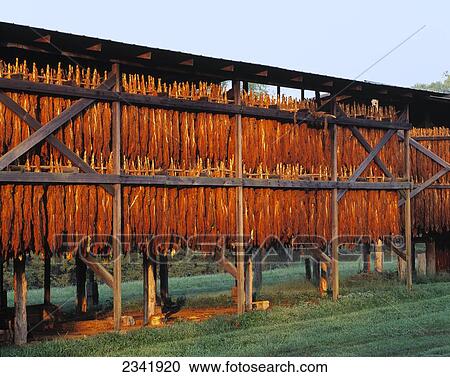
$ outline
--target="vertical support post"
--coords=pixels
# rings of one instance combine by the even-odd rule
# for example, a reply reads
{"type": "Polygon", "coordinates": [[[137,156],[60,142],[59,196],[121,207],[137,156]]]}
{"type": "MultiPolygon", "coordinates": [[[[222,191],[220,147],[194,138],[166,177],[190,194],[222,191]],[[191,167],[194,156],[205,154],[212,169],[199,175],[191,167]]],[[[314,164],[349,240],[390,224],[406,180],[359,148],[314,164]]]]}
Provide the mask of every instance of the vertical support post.
{"type": "Polygon", "coordinates": [[[375,247],[375,271],[378,273],[382,273],[383,269],[383,243],[381,239],[379,239],[376,244],[375,247]]]}
{"type": "Polygon", "coordinates": [[[318,109],[321,105],[321,102],[320,91],[315,91],[315,99],[318,109]]]}
{"type": "Polygon", "coordinates": [[[301,100],[304,101],[305,99],[305,91],[302,87],[301,92],[301,100]]]}
{"type": "MultiPolygon", "coordinates": [[[[331,244],[331,255],[332,259],[331,263],[332,291],[333,300],[336,301],[339,295],[339,249],[338,238],[339,234],[338,219],[338,190],[336,186],[332,191],[331,210],[332,219],[331,244]]],[[[338,130],[336,124],[334,124],[331,129],[331,158],[332,162],[331,181],[337,184],[338,175],[337,145],[337,134],[338,130]]],[[[335,113],[335,106],[333,106],[334,110],[335,113]]]]}
{"type": "Polygon", "coordinates": [[[363,268],[363,273],[369,273],[371,270],[371,244],[368,242],[364,242],[362,245],[363,268]]]}
{"type": "Polygon", "coordinates": [[[17,345],[24,345],[27,341],[27,310],[26,306],[27,300],[27,282],[25,272],[25,266],[26,258],[25,255],[14,259],[14,301],[15,305],[14,324],[14,343],[17,345]]]}
{"type": "MultiPolygon", "coordinates": [[[[122,250],[121,239],[122,225],[121,221],[122,217],[122,195],[121,184],[114,184],[113,211],[113,224],[112,235],[113,243],[112,247],[113,257],[113,301],[114,323],[114,328],[116,331],[120,330],[122,309],[121,294],[121,258],[122,250]]],[[[112,103],[112,141],[113,163],[113,173],[117,175],[121,174],[121,109],[119,100],[112,103]]],[[[120,70],[118,64],[113,64],[111,73],[115,74],[116,82],[113,90],[120,93],[120,70]]]]}
{"type": "Polygon", "coordinates": [[[95,296],[95,277],[94,272],[90,269],[88,267],[87,272],[87,308],[89,313],[94,313],[95,311],[94,294],[95,296]]]}
{"type": "Polygon", "coordinates": [[[81,252],[80,248],[77,252],[75,259],[76,267],[76,278],[77,298],[76,303],[77,305],[76,310],[78,314],[86,313],[87,309],[86,290],[86,276],[87,268],[85,264],[78,255],[81,252]]]}
{"type": "Polygon", "coordinates": [[[161,305],[163,305],[168,301],[169,295],[169,285],[168,274],[169,276],[168,267],[168,256],[162,252],[160,252],[159,257],[159,263],[160,269],[159,267],[160,281],[160,289],[161,305]]]}
{"type": "Polygon", "coordinates": [[[7,306],[7,294],[5,290],[4,289],[4,265],[3,256],[0,255],[0,310],[5,309],[7,306]]]}
{"type": "Polygon", "coordinates": [[[252,311],[253,305],[253,265],[252,254],[247,255],[246,268],[245,286],[246,302],[246,310],[248,311],[252,311]]]}
{"type": "Polygon", "coordinates": [[[305,277],[307,281],[311,281],[312,276],[311,275],[311,260],[309,256],[306,256],[304,260],[305,266],[305,277]]]}
{"type": "Polygon", "coordinates": [[[262,275],[263,249],[259,247],[256,251],[254,261],[254,296],[258,296],[260,292],[262,284],[262,275]]]}
{"type": "Polygon", "coordinates": [[[156,300],[156,292],[155,288],[156,284],[154,272],[155,272],[154,265],[155,262],[153,253],[147,252],[143,252],[143,276],[144,302],[143,325],[147,326],[151,318],[155,314],[156,300]]]}
{"type": "MultiPolygon", "coordinates": [[[[411,189],[409,186],[405,191],[405,204],[404,208],[405,228],[405,235],[406,257],[406,285],[408,290],[412,290],[412,234],[411,211],[411,189]]],[[[404,174],[406,181],[410,183],[411,179],[411,172],[410,149],[410,134],[408,130],[404,130],[404,174]]],[[[406,121],[409,122],[409,105],[407,105],[406,110],[406,121]]]]}
{"type": "Polygon", "coordinates": [[[320,296],[325,297],[328,291],[328,275],[327,277],[328,268],[327,264],[324,260],[319,262],[320,269],[320,273],[319,290],[320,296]]]}
{"type": "Polygon", "coordinates": [[[277,97],[280,98],[281,98],[281,87],[279,86],[277,86],[277,97]]]}
{"type": "MultiPolygon", "coordinates": [[[[239,185],[236,189],[236,245],[237,291],[237,314],[243,314],[245,310],[245,275],[244,271],[245,257],[243,229],[243,186],[239,185]]],[[[243,179],[242,149],[242,117],[240,113],[235,116],[236,125],[235,144],[235,152],[236,170],[235,175],[237,179],[243,179]]],[[[241,100],[240,81],[236,79],[233,83],[233,89],[235,105],[241,105],[241,100]]]]}
{"type": "Polygon", "coordinates": [[[44,262],[44,303],[45,305],[49,305],[51,301],[51,257],[49,252],[48,249],[45,253],[44,262]]]}
{"type": "Polygon", "coordinates": [[[426,276],[426,253],[424,252],[419,252],[421,253],[417,253],[417,276],[424,277],[426,276]]]}
{"type": "Polygon", "coordinates": [[[426,272],[427,276],[432,277],[436,274],[436,254],[435,241],[433,240],[429,240],[426,244],[426,272]]]}
{"type": "Polygon", "coordinates": [[[397,257],[398,263],[398,267],[397,265],[398,273],[398,277],[400,281],[404,281],[406,278],[406,262],[399,256],[397,257]]]}

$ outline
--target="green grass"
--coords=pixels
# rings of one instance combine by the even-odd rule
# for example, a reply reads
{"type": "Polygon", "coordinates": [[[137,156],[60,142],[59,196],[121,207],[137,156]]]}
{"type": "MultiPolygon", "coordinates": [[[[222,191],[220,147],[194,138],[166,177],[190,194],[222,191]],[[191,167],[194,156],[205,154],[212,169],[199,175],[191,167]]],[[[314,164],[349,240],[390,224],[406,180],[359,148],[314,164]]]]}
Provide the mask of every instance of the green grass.
{"type": "MultiPolygon", "coordinates": [[[[22,347],[0,347],[0,356],[417,356],[450,355],[450,281],[429,281],[414,285],[413,292],[407,292],[402,283],[396,281],[392,274],[353,276],[359,267],[351,263],[342,265],[342,297],[336,304],[327,298],[319,299],[314,287],[304,282],[302,266],[264,272],[264,288],[261,295],[271,301],[272,307],[270,311],[248,313],[239,318],[231,315],[214,318],[201,323],[179,322],[167,327],[158,329],[143,329],[122,333],[109,333],[78,340],[57,340],[32,344],[22,347]]],[[[232,280],[226,275],[219,274],[211,276],[201,276],[171,279],[170,284],[172,295],[187,294],[189,305],[196,306],[227,303],[232,280]]],[[[141,287],[139,282],[124,283],[124,299],[131,307],[140,301],[141,287]]],[[[57,293],[54,301],[71,297],[74,292],[72,288],[61,288],[57,293]]],[[[29,299],[40,303],[42,295],[38,291],[30,292],[29,299]]],[[[107,301],[110,294],[103,286],[100,293],[107,301]]]]}

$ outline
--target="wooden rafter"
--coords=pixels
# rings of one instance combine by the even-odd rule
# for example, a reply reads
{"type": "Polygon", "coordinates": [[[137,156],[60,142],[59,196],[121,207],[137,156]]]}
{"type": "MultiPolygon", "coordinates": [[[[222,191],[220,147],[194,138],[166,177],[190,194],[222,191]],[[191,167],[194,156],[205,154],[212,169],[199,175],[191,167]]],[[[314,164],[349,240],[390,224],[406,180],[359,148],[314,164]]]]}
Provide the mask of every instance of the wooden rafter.
{"type": "MultiPolygon", "coordinates": [[[[43,127],[42,124],[33,117],[16,102],[0,90],[0,102],[4,104],[7,107],[29,126],[32,130],[36,131],[43,127]]],[[[80,168],[83,172],[88,173],[95,173],[97,172],[93,169],[82,159],[62,142],[53,135],[49,135],[46,140],[49,143],[54,147],[62,154],[68,158],[76,167],[80,168]]],[[[106,191],[111,194],[113,193],[112,187],[108,185],[103,185],[106,191]]]]}

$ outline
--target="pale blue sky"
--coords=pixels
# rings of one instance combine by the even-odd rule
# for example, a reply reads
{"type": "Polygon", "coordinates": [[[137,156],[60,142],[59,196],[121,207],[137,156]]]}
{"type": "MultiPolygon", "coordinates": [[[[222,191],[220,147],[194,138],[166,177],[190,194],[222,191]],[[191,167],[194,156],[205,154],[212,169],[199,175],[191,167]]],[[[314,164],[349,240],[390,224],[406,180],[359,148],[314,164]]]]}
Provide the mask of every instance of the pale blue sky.
{"type": "Polygon", "coordinates": [[[354,78],[383,55],[425,24],[426,28],[360,78],[396,85],[410,86],[417,82],[428,82],[441,79],[444,71],[450,70],[450,3],[446,1],[392,1],[330,1],[326,0],[292,1],[276,0],[266,1],[223,0],[219,1],[141,1],[133,0],[100,2],[80,0],[72,1],[22,1],[3,1],[0,8],[0,20],[132,43],[195,53],[210,56],[227,58],[349,78],[354,78]],[[121,8],[114,3],[126,5],[121,8]]]}

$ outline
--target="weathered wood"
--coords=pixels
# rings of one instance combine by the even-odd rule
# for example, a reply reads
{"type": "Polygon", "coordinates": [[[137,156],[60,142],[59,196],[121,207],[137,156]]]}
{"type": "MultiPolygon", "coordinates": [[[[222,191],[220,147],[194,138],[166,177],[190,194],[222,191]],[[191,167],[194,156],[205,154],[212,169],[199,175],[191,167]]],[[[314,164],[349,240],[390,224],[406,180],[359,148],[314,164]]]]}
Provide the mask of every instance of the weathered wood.
{"type": "Polygon", "coordinates": [[[247,256],[245,276],[245,289],[246,311],[252,311],[253,305],[253,263],[252,256],[251,254],[247,256]]]}
{"type": "MultiPolygon", "coordinates": [[[[371,163],[375,157],[387,143],[391,138],[394,134],[396,132],[392,130],[388,130],[384,135],[380,141],[371,151],[368,155],[355,171],[352,176],[348,180],[348,182],[355,182],[371,163]]],[[[338,193],[337,201],[339,201],[343,196],[347,190],[343,190],[338,193]]]]}
{"type": "MultiPolygon", "coordinates": [[[[412,232],[411,209],[411,189],[406,189],[405,192],[404,220],[405,226],[405,243],[406,265],[406,281],[407,289],[410,290],[412,289],[413,269],[413,264],[412,258],[413,254],[412,249],[412,232]]],[[[410,181],[411,177],[411,170],[410,147],[410,138],[409,131],[405,130],[404,133],[404,176],[407,181],[410,181]]],[[[407,108],[407,118],[409,121],[409,108],[407,108]]]]}
{"type": "Polygon", "coordinates": [[[378,240],[375,245],[375,272],[380,273],[384,272],[383,271],[383,242],[380,240],[378,240]]]}
{"type": "MultiPolygon", "coordinates": [[[[339,296],[339,238],[339,232],[338,209],[339,208],[338,201],[338,191],[335,187],[332,192],[331,205],[331,217],[332,215],[331,224],[331,258],[332,297],[335,302],[339,296]]],[[[338,131],[337,127],[334,125],[331,130],[331,159],[332,163],[331,170],[331,180],[336,183],[338,179],[338,154],[337,156],[338,148],[337,135],[338,131]]]]}
{"type": "MultiPolygon", "coordinates": [[[[88,173],[97,174],[95,170],[90,167],[86,162],[53,135],[49,135],[46,140],[49,143],[70,160],[73,164],[84,172],[88,173]]],[[[12,111],[33,130],[36,131],[42,128],[42,124],[35,119],[16,102],[9,97],[0,90],[0,102],[6,106],[12,111]]],[[[113,195],[113,188],[108,185],[104,185],[105,190],[109,193],[113,195]]]]}
{"type": "Polygon", "coordinates": [[[51,257],[47,251],[46,254],[44,258],[44,304],[49,305],[51,302],[51,257]]]}
{"type": "Polygon", "coordinates": [[[440,135],[437,135],[433,136],[414,136],[414,140],[417,141],[446,141],[450,140],[450,136],[440,135]]]}
{"type": "MultiPolygon", "coordinates": [[[[244,206],[243,201],[243,187],[239,185],[236,189],[236,257],[237,279],[237,314],[243,314],[245,310],[245,278],[244,274],[245,268],[245,259],[244,234],[244,214],[243,210],[244,206]]],[[[238,113],[235,117],[236,122],[235,141],[235,150],[236,170],[235,174],[237,178],[243,178],[242,147],[242,116],[238,113]]],[[[240,81],[233,81],[233,87],[235,106],[241,106],[241,96],[240,81]]]]}
{"type": "MultiPolygon", "coordinates": [[[[113,206],[112,231],[113,247],[112,245],[113,262],[113,306],[114,328],[116,331],[120,330],[121,324],[122,307],[121,288],[122,272],[121,268],[122,248],[121,240],[122,228],[122,190],[120,182],[114,185],[113,206]]],[[[112,142],[113,164],[113,172],[116,176],[121,174],[121,109],[120,102],[118,101],[120,89],[120,72],[118,64],[113,64],[112,69],[112,73],[115,80],[113,89],[116,99],[112,104],[112,142]]]]}
{"type": "MultiPolygon", "coordinates": [[[[29,81],[14,79],[8,79],[0,78],[0,89],[34,93],[62,97],[77,97],[88,98],[101,101],[119,101],[123,103],[185,111],[219,113],[234,115],[239,114],[243,116],[272,119],[292,123],[294,120],[294,113],[281,110],[241,106],[237,104],[225,104],[202,101],[194,101],[174,98],[122,93],[118,96],[109,90],[91,89],[50,84],[37,83],[29,81]]],[[[411,124],[403,122],[389,122],[360,118],[350,118],[343,116],[327,119],[329,125],[337,124],[341,126],[352,126],[369,128],[402,130],[412,128],[411,124]]],[[[309,113],[299,113],[296,117],[298,124],[305,122],[314,122],[324,120],[321,118],[314,119],[309,113]]]]}
{"type": "MultiPolygon", "coordinates": [[[[450,172],[447,168],[442,169],[427,180],[421,184],[417,186],[411,191],[410,196],[411,199],[424,190],[430,186],[440,178],[450,172]]],[[[403,206],[405,204],[406,200],[405,198],[399,201],[399,206],[403,206]]]]}
{"type": "Polygon", "coordinates": [[[111,288],[114,288],[114,278],[111,274],[101,263],[96,260],[96,258],[91,256],[92,255],[87,254],[84,256],[80,254],[79,258],[87,267],[107,285],[111,288]]]}
{"type": "Polygon", "coordinates": [[[14,259],[14,302],[15,306],[14,315],[14,343],[17,345],[22,345],[27,343],[27,336],[28,332],[27,325],[27,310],[26,306],[27,300],[27,282],[25,272],[25,266],[26,260],[25,256],[14,259]]]}
{"type": "Polygon", "coordinates": [[[254,257],[254,264],[253,262],[254,270],[254,294],[253,294],[255,298],[259,296],[262,285],[263,279],[262,272],[263,254],[264,250],[260,248],[259,248],[255,250],[254,257]]]}
{"type": "Polygon", "coordinates": [[[155,262],[155,258],[153,254],[148,255],[145,253],[143,253],[143,281],[144,301],[143,324],[145,326],[149,324],[151,320],[151,317],[155,314],[156,306],[156,279],[154,266],[155,262]]]}
{"type": "Polygon", "coordinates": [[[371,270],[371,244],[367,242],[365,242],[361,244],[362,249],[363,269],[363,273],[369,273],[371,270]]]}
{"type": "Polygon", "coordinates": [[[411,187],[411,183],[405,182],[366,182],[362,181],[352,182],[337,181],[339,182],[326,181],[296,180],[270,179],[242,178],[198,177],[174,176],[163,175],[147,176],[142,176],[106,174],[74,173],[67,174],[38,172],[24,172],[2,171],[0,174],[0,183],[43,184],[67,184],[71,185],[80,184],[113,184],[149,186],[182,186],[189,187],[193,186],[204,187],[231,187],[278,188],[301,189],[320,189],[329,190],[335,188],[341,189],[362,190],[401,190],[411,187]]]}
{"type": "Polygon", "coordinates": [[[426,244],[426,272],[427,276],[431,277],[435,276],[436,272],[436,252],[435,241],[433,240],[429,240],[426,244]]]}
{"type": "Polygon", "coordinates": [[[236,266],[229,261],[223,257],[217,261],[218,265],[223,268],[224,271],[228,273],[235,279],[237,278],[237,271],[236,266]]]}
{"type": "MultiPolygon", "coordinates": [[[[70,120],[95,102],[95,100],[82,98],[78,100],[60,114],[47,123],[45,126],[40,128],[16,146],[0,157],[0,170],[4,169],[15,160],[23,155],[56,131],[70,120]]],[[[98,86],[104,88],[112,87],[116,80],[115,77],[111,77],[98,86]]]]}
{"type": "Polygon", "coordinates": [[[421,253],[417,253],[417,276],[421,277],[425,277],[426,275],[426,253],[424,252],[419,252],[421,253]]]}
{"type": "Polygon", "coordinates": [[[398,262],[397,267],[398,277],[400,281],[405,281],[406,277],[406,261],[400,257],[398,257],[397,260],[398,262]]]}
{"type": "Polygon", "coordinates": [[[320,274],[319,291],[319,295],[323,297],[327,295],[328,291],[328,264],[325,262],[321,261],[322,262],[319,262],[320,274]]]}
{"type": "Polygon", "coordinates": [[[160,253],[159,256],[159,266],[160,286],[160,290],[161,304],[166,303],[169,297],[169,280],[168,257],[166,254],[160,253]]]}
{"type": "Polygon", "coordinates": [[[94,313],[95,311],[94,294],[95,296],[95,275],[93,271],[89,268],[87,271],[87,289],[86,287],[87,295],[87,311],[90,313],[94,313]]]}
{"type": "Polygon", "coordinates": [[[311,261],[310,257],[305,257],[304,261],[305,265],[305,277],[307,281],[311,281],[312,277],[311,272],[311,261]]]}
{"type": "Polygon", "coordinates": [[[80,257],[81,251],[78,251],[75,258],[76,267],[76,289],[77,293],[76,304],[76,310],[77,314],[87,313],[86,285],[86,277],[87,269],[86,264],[82,261],[80,257]]]}

